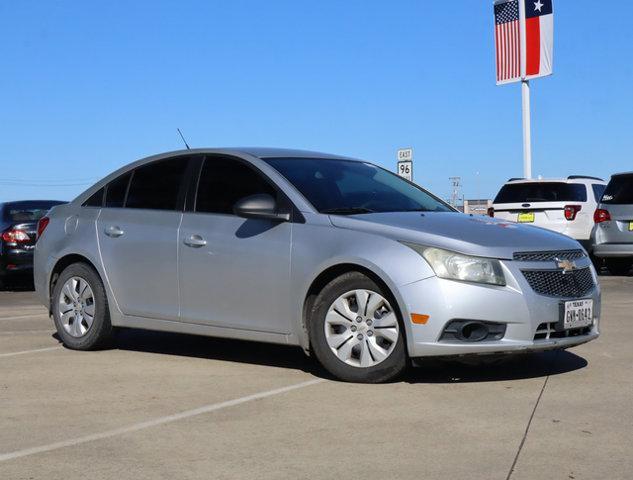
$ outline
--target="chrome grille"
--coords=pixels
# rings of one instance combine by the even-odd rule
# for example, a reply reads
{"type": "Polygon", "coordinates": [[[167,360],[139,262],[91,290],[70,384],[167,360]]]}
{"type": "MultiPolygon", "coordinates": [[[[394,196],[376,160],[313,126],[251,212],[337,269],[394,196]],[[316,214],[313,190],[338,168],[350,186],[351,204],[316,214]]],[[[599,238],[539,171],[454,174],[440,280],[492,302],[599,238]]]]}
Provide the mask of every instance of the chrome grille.
{"type": "Polygon", "coordinates": [[[522,272],[532,289],[537,293],[542,295],[554,297],[577,298],[584,296],[591,292],[595,286],[592,274],[591,269],[588,267],[570,272],[564,272],[561,270],[524,270],[522,272]]]}
{"type": "Polygon", "coordinates": [[[537,262],[544,261],[569,260],[577,260],[585,257],[586,253],[582,250],[567,250],[565,251],[553,251],[519,252],[515,252],[513,256],[515,261],[537,262]]]}

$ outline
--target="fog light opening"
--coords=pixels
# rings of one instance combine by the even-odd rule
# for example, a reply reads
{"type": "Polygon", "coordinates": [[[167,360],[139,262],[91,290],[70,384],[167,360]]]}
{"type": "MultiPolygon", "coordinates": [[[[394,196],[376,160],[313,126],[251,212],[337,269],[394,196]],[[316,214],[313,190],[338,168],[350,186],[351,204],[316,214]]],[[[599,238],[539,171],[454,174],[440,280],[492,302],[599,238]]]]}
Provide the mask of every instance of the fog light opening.
{"type": "Polygon", "coordinates": [[[470,322],[462,325],[460,333],[463,339],[470,342],[477,342],[486,339],[489,333],[488,325],[482,323],[476,322],[470,322]]]}

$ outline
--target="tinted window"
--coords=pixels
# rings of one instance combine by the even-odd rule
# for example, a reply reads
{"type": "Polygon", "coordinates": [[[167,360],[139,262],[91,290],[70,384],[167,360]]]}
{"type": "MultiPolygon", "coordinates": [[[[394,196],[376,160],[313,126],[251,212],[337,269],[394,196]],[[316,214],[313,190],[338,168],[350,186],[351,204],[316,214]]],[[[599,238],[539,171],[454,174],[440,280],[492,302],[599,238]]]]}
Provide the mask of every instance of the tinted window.
{"type": "Polygon", "coordinates": [[[324,213],[352,214],[356,213],[410,211],[428,211],[453,212],[454,210],[440,200],[424,190],[379,167],[367,163],[335,159],[299,158],[270,158],[265,161],[277,170],[296,187],[317,210],[324,213]]]}
{"type": "Polygon", "coordinates": [[[100,207],[103,205],[104,189],[105,188],[101,188],[87,200],[84,202],[83,206],[94,207],[100,207]]]}
{"type": "Polygon", "coordinates": [[[45,202],[37,203],[29,202],[27,203],[10,203],[5,205],[5,219],[12,223],[29,222],[35,222],[44,216],[52,207],[61,203],[62,202],[45,202]]]}
{"type": "Polygon", "coordinates": [[[132,174],[131,172],[121,176],[109,183],[106,190],[105,207],[112,208],[119,208],[123,207],[128,186],[128,184],[132,174]]]}
{"type": "Polygon", "coordinates": [[[601,199],[604,193],[606,186],[607,185],[597,184],[592,184],[592,187],[594,195],[596,202],[600,202],[601,199]]]}
{"type": "Polygon", "coordinates": [[[238,200],[251,195],[264,193],[276,197],[276,191],[260,174],[250,167],[243,163],[229,158],[212,157],[205,159],[199,183],[196,204],[196,212],[233,214],[233,207],[238,200]]]}
{"type": "Polygon", "coordinates": [[[175,210],[178,206],[179,195],[188,163],[186,158],[177,158],[175,159],[165,160],[149,164],[136,169],[132,178],[126,202],[126,208],[168,210],[175,210]]]}
{"type": "Polygon", "coordinates": [[[633,175],[620,175],[612,177],[603,195],[601,202],[607,204],[633,204],[633,175]]]}
{"type": "Polygon", "coordinates": [[[587,200],[587,193],[585,185],[581,184],[570,184],[559,182],[532,182],[528,183],[508,184],[503,186],[494,201],[494,203],[528,203],[570,201],[583,202],[587,200]]]}

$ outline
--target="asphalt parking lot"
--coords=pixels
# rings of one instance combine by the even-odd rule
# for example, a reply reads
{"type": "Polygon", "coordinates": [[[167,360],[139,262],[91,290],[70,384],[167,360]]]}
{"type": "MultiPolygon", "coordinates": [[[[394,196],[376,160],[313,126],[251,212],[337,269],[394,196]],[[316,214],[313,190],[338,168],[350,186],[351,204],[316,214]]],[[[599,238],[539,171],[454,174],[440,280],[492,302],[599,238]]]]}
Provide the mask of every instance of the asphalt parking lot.
{"type": "Polygon", "coordinates": [[[0,478],[5,479],[247,479],[319,478],[410,479],[448,478],[453,479],[630,479],[633,468],[633,347],[633,278],[603,277],[603,316],[601,339],[566,352],[537,354],[500,366],[475,367],[435,362],[409,372],[401,382],[376,386],[345,384],[331,380],[298,349],[172,334],[133,331],[120,332],[116,349],[96,352],[73,352],[60,347],[50,320],[30,292],[0,292],[0,478]]]}

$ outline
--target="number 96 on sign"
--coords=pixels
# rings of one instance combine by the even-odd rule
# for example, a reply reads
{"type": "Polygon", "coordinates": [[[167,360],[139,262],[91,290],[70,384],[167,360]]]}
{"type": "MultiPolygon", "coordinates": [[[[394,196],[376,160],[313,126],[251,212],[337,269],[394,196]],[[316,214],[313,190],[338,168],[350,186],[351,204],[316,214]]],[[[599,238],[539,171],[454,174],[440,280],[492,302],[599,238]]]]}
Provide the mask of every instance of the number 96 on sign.
{"type": "Polygon", "coordinates": [[[410,161],[400,161],[399,163],[398,161],[397,171],[398,175],[410,181],[412,181],[412,162],[410,161]]]}

